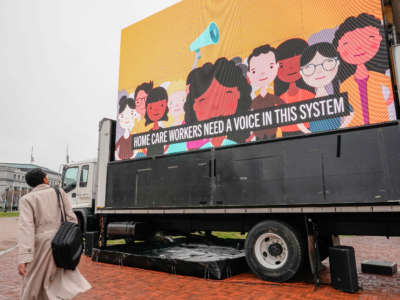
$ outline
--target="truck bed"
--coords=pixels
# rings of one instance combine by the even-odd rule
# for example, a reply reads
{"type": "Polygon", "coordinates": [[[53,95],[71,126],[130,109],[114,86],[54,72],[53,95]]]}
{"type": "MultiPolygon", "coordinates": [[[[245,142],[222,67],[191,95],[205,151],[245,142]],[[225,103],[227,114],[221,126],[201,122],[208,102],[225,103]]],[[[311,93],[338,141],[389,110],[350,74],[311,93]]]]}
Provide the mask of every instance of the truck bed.
{"type": "Polygon", "coordinates": [[[378,210],[396,210],[400,194],[399,182],[400,172],[400,156],[399,123],[393,122],[384,125],[255,143],[144,159],[108,163],[105,206],[102,211],[110,210],[117,211],[132,210],[145,213],[173,211],[176,213],[202,210],[221,213],[238,212],[281,212],[311,210],[317,206],[329,212],[338,210],[342,212],[348,207],[353,212],[358,211],[360,206],[365,206],[365,211],[378,210]]]}

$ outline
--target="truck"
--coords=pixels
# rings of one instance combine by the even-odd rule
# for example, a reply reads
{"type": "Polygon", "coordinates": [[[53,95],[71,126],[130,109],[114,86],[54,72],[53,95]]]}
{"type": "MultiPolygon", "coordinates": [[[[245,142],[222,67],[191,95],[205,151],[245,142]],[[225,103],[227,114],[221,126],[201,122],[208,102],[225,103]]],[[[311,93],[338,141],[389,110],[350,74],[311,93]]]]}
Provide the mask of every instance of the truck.
{"type": "MultiPolygon", "coordinates": [[[[399,47],[392,44],[390,56],[388,35],[397,35],[388,27],[381,1],[371,1],[370,7],[352,7],[340,0],[330,2],[339,10],[346,6],[345,17],[334,14],[330,5],[328,10],[325,1],[313,1],[313,7],[300,1],[293,1],[293,7],[282,11],[281,19],[292,16],[294,24],[303,24],[303,33],[295,26],[271,31],[271,19],[278,23],[277,17],[250,22],[248,29],[266,30],[261,47],[254,43],[244,52],[241,43],[227,39],[228,48],[221,42],[229,33],[233,35],[243,33],[239,27],[233,30],[230,17],[217,15],[218,9],[238,9],[236,17],[242,21],[251,14],[259,15],[254,9],[284,8],[282,1],[255,1],[251,7],[247,1],[204,2],[183,1],[153,16],[123,30],[121,42],[120,83],[117,120],[105,119],[99,122],[98,159],[65,165],[63,170],[62,185],[72,199],[74,210],[84,232],[97,230],[100,234],[99,247],[105,247],[107,239],[117,236],[133,239],[146,239],[157,233],[185,235],[200,231],[222,231],[247,233],[245,244],[246,261],[253,272],[264,280],[280,282],[290,280],[306,264],[310,264],[312,273],[317,276],[320,261],[328,256],[328,247],[339,244],[338,235],[400,236],[400,142],[399,105],[393,69],[397,68],[399,47]],[[173,91],[165,84],[167,72],[188,64],[193,58],[194,62],[186,78],[183,99],[184,117],[173,124],[168,122],[180,119],[173,116],[173,91]],[[252,64],[259,57],[270,61],[268,65],[275,79],[264,87],[255,78],[257,70],[252,64]],[[307,77],[322,71],[334,73],[323,94],[317,79],[313,81],[307,77]],[[177,61],[163,59],[184,44],[188,48],[177,67],[177,61]],[[150,47],[159,39],[166,42],[160,61],[158,50],[150,47]],[[310,23],[303,23],[317,7],[322,17],[310,23]],[[188,28],[190,18],[198,11],[203,12],[200,21],[188,28]],[[234,52],[247,53],[248,57],[219,58],[219,51],[225,51],[223,55],[233,57],[234,52]],[[135,88],[133,83],[139,83],[152,72],[155,79],[135,88]],[[306,99],[292,100],[296,90],[311,96],[306,99]],[[272,105],[259,105],[266,93],[270,101],[283,101],[272,105]],[[177,24],[168,29],[163,27],[166,20],[175,20],[177,24]],[[297,4],[303,7],[302,16],[293,16],[297,4]],[[133,73],[132,67],[143,68],[147,61],[149,68],[133,73]],[[172,50],[167,47],[166,34],[173,42],[172,50]],[[153,32],[152,39],[145,40],[146,32],[153,32]],[[285,73],[287,63],[294,71],[285,73]],[[201,60],[207,63],[197,68],[201,60]],[[152,87],[145,93],[146,84],[152,87]],[[286,91],[278,92],[286,85],[286,91]],[[136,46],[139,39],[142,47],[136,46]],[[360,51],[351,56],[352,51],[360,51]]],[[[245,44],[255,40],[245,36],[241,41],[245,44]]]]}

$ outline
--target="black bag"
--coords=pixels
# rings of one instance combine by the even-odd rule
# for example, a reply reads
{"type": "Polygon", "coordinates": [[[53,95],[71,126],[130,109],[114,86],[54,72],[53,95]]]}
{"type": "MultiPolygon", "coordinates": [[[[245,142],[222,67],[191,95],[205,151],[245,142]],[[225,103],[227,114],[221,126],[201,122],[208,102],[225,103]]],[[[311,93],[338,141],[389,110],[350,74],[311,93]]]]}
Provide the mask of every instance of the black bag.
{"type": "Polygon", "coordinates": [[[61,213],[61,225],[59,229],[53,239],[51,243],[53,257],[55,261],[57,267],[71,270],[75,270],[76,267],[79,263],[83,248],[82,233],[79,225],[71,222],[66,221],[65,216],[66,216],[65,211],[63,200],[59,190],[55,188],[61,213]]]}

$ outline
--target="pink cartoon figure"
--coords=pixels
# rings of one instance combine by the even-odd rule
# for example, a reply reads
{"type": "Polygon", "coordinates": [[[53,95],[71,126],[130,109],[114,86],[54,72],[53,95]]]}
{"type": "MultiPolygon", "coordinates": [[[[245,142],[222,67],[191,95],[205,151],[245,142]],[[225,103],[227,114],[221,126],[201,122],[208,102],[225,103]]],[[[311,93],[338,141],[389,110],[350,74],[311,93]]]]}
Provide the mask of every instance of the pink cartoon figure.
{"type": "Polygon", "coordinates": [[[388,67],[387,51],[384,40],[383,28],[380,20],[371,15],[363,13],[356,17],[350,17],[341,24],[335,34],[333,43],[340,55],[341,63],[339,71],[339,77],[341,81],[340,88],[341,93],[347,92],[350,105],[354,108],[354,117],[347,127],[361,126],[366,124],[381,123],[389,120],[389,114],[390,108],[393,104],[393,98],[391,78],[384,74],[388,67]]]}
{"type": "MultiPolygon", "coordinates": [[[[146,101],[146,111],[145,115],[146,125],[152,124],[151,131],[156,131],[160,129],[161,121],[168,121],[168,105],[167,107],[168,99],[168,95],[166,91],[163,87],[156,87],[151,90],[146,101]]],[[[162,154],[164,153],[164,145],[154,145],[148,146],[147,151],[147,156],[152,156],[162,154]]]]}
{"type": "Polygon", "coordinates": [[[153,82],[151,81],[149,82],[145,82],[139,85],[136,89],[134,94],[135,104],[136,110],[139,116],[135,122],[135,124],[131,131],[131,134],[138,134],[149,131],[151,129],[150,126],[145,125],[146,121],[145,117],[146,111],[146,103],[148,96],[150,92],[153,88],[153,82]]]}

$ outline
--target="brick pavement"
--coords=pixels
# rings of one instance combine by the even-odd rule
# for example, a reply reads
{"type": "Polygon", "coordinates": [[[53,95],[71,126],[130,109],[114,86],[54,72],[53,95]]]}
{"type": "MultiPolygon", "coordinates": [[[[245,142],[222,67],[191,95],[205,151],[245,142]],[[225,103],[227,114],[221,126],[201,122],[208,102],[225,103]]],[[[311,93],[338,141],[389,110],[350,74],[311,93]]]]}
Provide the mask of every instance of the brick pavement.
{"type": "Polygon", "coordinates": [[[0,218],[0,251],[8,249],[16,245],[16,231],[18,218],[16,217],[4,217],[0,218]]]}
{"type": "MultiPolygon", "coordinates": [[[[84,256],[79,267],[81,272],[93,284],[93,289],[86,293],[77,297],[76,300],[102,299],[106,300],[157,299],[167,300],[172,299],[279,299],[299,300],[310,299],[322,300],[326,299],[337,300],[348,300],[359,299],[363,300],[400,299],[400,274],[396,274],[392,277],[379,275],[363,274],[359,272],[359,282],[364,289],[356,294],[349,294],[338,291],[329,286],[324,284],[316,291],[310,281],[284,283],[280,284],[261,281],[252,274],[246,273],[221,281],[208,280],[139,269],[93,262],[84,256]]],[[[388,240],[382,237],[347,237],[342,239],[342,244],[351,245],[355,248],[358,270],[362,261],[368,259],[376,259],[394,261],[400,265],[400,238],[392,238],[388,240]]],[[[8,300],[17,299],[19,279],[16,273],[16,250],[0,256],[0,300],[8,300]]],[[[321,273],[322,282],[329,283],[329,269],[321,273]]],[[[328,265],[327,261],[323,264],[328,265]]]]}

